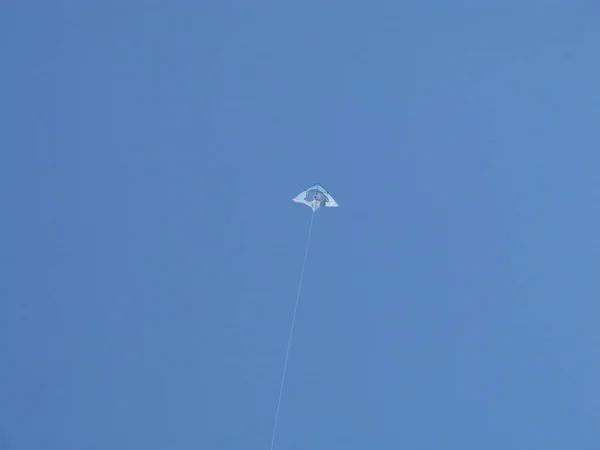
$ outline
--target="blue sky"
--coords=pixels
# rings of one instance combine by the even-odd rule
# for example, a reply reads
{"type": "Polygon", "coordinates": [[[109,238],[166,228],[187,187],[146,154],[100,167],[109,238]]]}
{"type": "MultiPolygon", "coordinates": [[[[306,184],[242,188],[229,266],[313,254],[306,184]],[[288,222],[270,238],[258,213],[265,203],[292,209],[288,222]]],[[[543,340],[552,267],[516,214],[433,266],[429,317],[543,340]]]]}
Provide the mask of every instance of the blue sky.
{"type": "Polygon", "coordinates": [[[3,206],[0,261],[0,448],[9,450],[68,449],[268,449],[287,339],[311,211],[290,199],[313,183],[323,183],[342,206],[316,215],[279,422],[276,449],[524,449],[596,449],[600,440],[600,363],[599,201],[600,8],[592,2],[540,1],[320,2],[111,1],[4,2],[0,9],[0,41],[4,63],[1,78],[0,188],[3,206]]]}

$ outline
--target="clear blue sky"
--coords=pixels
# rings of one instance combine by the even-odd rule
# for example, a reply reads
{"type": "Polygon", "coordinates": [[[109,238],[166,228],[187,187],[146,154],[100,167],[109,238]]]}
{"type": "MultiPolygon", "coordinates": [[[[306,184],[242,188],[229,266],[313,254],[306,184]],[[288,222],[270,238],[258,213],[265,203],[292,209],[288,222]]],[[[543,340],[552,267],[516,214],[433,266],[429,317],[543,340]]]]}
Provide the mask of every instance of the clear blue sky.
{"type": "Polygon", "coordinates": [[[597,174],[600,167],[600,9],[593,1],[390,1],[216,2],[69,1],[4,2],[0,9],[1,86],[0,187],[2,202],[0,269],[0,448],[4,450],[268,449],[291,316],[311,211],[290,199],[313,183],[323,183],[342,207],[317,212],[279,422],[276,449],[591,450],[600,446],[600,276],[600,188],[597,174]]]}

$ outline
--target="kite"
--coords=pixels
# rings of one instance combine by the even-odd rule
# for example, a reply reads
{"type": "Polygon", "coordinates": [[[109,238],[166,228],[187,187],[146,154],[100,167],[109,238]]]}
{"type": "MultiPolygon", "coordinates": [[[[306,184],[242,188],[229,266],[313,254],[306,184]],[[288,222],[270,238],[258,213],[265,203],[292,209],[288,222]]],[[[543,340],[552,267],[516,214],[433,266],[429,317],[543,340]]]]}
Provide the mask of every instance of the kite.
{"type": "Polygon", "coordinates": [[[338,203],[333,198],[320,184],[315,184],[293,198],[293,202],[302,203],[310,207],[314,212],[321,207],[339,207],[338,203]]]}
{"type": "Polygon", "coordinates": [[[333,197],[320,184],[316,184],[302,192],[292,199],[294,202],[303,204],[309,206],[312,210],[311,218],[304,256],[293,314],[287,347],[277,406],[272,434],[271,445],[270,449],[274,450],[275,439],[285,378],[286,374],[290,350],[300,296],[308,252],[314,218],[316,211],[322,207],[338,207],[339,205],[333,197]]]}

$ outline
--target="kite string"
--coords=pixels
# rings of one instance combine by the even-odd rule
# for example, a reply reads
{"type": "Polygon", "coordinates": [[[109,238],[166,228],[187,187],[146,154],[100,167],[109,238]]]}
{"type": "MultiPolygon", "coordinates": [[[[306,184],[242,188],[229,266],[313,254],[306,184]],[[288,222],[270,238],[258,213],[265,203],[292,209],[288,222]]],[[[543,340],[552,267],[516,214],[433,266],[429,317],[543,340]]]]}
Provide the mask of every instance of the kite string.
{"type": "Polygon", "coordinates": [[[280,408],[283,390],[286,374],[290,350],[293,334],[298,306],[303,280],[307,258],[311,235],[315,212],[313,211],[311,218],[304,256],[301,272],[293,314],[287,347],[283,372],[280,388],[274,424],[270,449],[273,450],[274,446],[280,408]]]}

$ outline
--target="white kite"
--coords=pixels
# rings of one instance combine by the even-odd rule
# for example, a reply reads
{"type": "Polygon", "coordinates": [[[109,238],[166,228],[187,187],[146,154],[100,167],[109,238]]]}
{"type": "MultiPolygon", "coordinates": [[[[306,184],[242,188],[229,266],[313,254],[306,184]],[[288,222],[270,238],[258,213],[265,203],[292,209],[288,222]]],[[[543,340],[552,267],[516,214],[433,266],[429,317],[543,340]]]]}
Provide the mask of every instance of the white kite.
{"type": "Polygon", "coordinates": [[[339,207],[338,203],[333,198],[320,184],[315,184],[293,198],[293,202],[302,203],[310,207],[314,212],[321,207],[339,207]]]}

